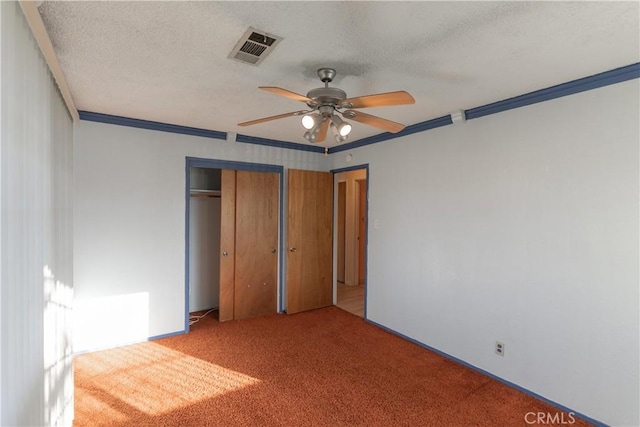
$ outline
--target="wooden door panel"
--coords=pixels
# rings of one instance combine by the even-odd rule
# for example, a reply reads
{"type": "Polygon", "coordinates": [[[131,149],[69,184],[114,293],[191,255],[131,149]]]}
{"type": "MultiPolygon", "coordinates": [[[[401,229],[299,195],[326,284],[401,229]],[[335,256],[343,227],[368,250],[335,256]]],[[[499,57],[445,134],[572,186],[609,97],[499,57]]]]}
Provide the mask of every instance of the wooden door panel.
{"type": "Polygon", "coordinates": [[[346,182],[338,182],[338,190],[337,225],[338,229],[337,238],[337,278],[338,282],[345,283],[345,233],[346,211],[346,182]]]}
{"type": "Polygon", "coordinates": [[[219,321],[222,322],[234,319],[234,294],[235,258],[235,213],[236,175],[236,171],[232,170],[221,170],[221,222],[220,245],[220,277],[219,300],[219,321]]]}
{"type": "Polygon", "coordinates": [[[292,314],[301,311],[300,306],[301,294],[303,290],[301,286],[304,254],[304,248],[302,243],[304,234],[303,223],[304,187],[304,183],[299,181],[304,178],[299,176],[300,171],[292,170],[288,170],[288,204],[287,237],[288,241],[287,248],[287,313],[292,314]]]}
{"type": "Polygon", "coordinates": [[[288,183],[288,239],[289,245],[287,273],[287,313],[293,313],[332,305],[332,263],[333,189],[332,174],[325,172],[289,170],[288,183]]]}
{"type": "Polygon", "coordinates": [[[277,311],[277,288],[278,202],[278,173],[272,173],[245,171],[237,171],[236,180],[236,246],[235,269],[234,316],[236,320],[277,311]]]}

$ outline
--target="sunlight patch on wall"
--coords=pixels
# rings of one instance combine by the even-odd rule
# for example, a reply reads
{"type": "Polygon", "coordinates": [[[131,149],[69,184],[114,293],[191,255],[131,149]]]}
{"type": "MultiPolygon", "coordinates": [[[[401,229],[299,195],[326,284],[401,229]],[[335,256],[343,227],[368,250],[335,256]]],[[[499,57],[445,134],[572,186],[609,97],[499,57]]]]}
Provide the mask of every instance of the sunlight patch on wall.
{"type": "Polygon", "coordinates": [[[64,424],[68,420],[73,419],[73,398],[72,349],[70,334],[73,298],[73,289],[56,279],[49,266],[45,266],[43,270],[44,306],[43,320],[44,398],[44,416],[45,424],[50,425],[64,424]]]}
{"type": "Polygon", "coordinates": [[[93,378],[91,394],[82,388],[77,388],[76,399],[90,399],[93,405],[108,405],[112,401],[124,402],[149,415],[157,415],[195,404],[201,401],[258,384],[260,380],[160,345],[151,342],[143,345],[112,349],[107,351],[78,356],[75,362],[78,375],[87,378],[93,378]],[[95,403],[99,395],[103,403],[95,403]]]}
{"type": "Polygon", "coordinates": [[[88,299],[75,299],[74,304],[74,353],[110,348],[148,340],[149,308],[149,296],[147,292],[136,293],[88,299]]]}

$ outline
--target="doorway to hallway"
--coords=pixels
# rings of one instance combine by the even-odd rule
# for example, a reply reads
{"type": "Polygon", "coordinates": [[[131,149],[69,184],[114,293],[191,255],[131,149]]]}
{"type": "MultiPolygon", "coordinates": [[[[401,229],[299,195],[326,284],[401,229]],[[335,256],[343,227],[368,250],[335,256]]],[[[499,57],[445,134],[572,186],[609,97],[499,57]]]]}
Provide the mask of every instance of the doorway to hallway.
{"type": "Polygon", "coordinates": [[[334,214],[336,226],[336,267],[335,300],[337,306],[360,317],[366,318],[366,264],[367,242],[367,217],[368,205],[367,201],[368,187],[368,167],[360,166],[346,170],[335,171],[334,180],[336,199],[334,214]]]}

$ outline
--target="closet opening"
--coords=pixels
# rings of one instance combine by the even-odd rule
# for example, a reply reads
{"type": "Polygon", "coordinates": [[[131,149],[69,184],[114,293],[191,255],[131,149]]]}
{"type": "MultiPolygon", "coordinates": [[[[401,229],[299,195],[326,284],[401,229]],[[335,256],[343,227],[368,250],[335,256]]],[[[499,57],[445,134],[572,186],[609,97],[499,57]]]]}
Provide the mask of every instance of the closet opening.
{"type": "Polygon", "coordinates": [[[197,167],[191,167],[189,171],[190,180],[189,197],[189,285],[188,308],[190,324],[195,323],[203,314],[218,318],[220,283],[220,246],[221,224],[221,169],[197,167]]]}
{"type": "Polygon", "coordinates": [[[185,172],[185,256],[184,306],[185,332],[202,316],[212,317],[221,322],[235,320],[283,311],[283,269],[282,244],[283,202],[282,198],[284,170],[283,166],[187,157],[185,172]]]}

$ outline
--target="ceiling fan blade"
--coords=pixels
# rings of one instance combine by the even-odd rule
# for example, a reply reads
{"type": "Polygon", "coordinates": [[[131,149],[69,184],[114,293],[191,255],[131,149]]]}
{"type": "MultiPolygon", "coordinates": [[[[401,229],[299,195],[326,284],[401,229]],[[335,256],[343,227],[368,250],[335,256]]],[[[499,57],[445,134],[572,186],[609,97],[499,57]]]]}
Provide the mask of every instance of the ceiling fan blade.
{"type": "Polygon", "coordinates": [[[331,120],[325,117],[322,122],[315,142],[321,142],[325,140],[329,126],[331,120]]]}
{"type": "Polygon", "coordinates": [[[380,118],[380,117],[368,114],[358,111],[351,110],[343,111],[343,116],[348,119],[352,120],[384,130],[393,133],[397,133],[401,131],[405,128],[405,125],[386,119],[380,118]]]}
{"type": "Polygon", "coordinates": [[[278,115],[274,116],[267,117],[250,121],[239,123],[238,126],[248,126],[257,124],[265,122],[279,119],[288,117],[297,116],[303,114],[307,112],[306,110],[301,110],[303,111],[297,111],[278,115]]]}
{"type": "Polygon", "coordinates": [[[298,101],[305,102],[309,102],[313,100],[305,96],[299,94],[282,88],[276,87],[265,87],[261,86],[260,89],[282,96],[298,101]]]}
{"type": "Polygon", "coordinates": [[[415,100],[407,91],[398,91],[394,92],[391,92],[345,99],[340,102],[340,107],[351,108],[362,108],[386,106],[411,104],[415,104],[415,100]]]}

